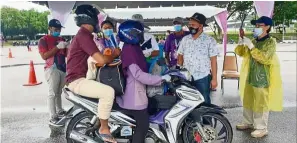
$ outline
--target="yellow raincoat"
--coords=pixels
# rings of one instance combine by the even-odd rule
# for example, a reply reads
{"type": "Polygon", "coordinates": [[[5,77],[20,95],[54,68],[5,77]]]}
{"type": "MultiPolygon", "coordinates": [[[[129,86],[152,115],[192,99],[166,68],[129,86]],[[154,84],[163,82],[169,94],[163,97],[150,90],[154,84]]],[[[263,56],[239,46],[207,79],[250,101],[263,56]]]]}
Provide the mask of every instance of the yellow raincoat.
{"type": "Polygon", "coordinates": [[[235,53],[243,58],[242,66],[240,73],[240,95],[243,101],[243,107],[251,110],[255,112],[261,113],[271,111],[282,111],[283,107],[283,95],[282,82],[280,72],[280,66],[278,58],[276,54],[276,39],[270,37],[262,41],[251,40],[255,47],[251,50],[245,45],[238,45],[235,50],[235,53]]]}

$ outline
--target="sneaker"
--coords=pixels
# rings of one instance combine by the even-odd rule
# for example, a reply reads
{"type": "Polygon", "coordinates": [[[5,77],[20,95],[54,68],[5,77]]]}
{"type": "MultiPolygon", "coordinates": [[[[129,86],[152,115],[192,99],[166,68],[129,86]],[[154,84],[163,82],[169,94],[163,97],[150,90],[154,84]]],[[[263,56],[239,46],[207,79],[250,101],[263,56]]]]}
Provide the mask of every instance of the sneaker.
{"type": "Polygon", "coordinates": [[[252,124],[243,124],[245,123],[236,125],[236,129],[238,130],[242,130],[253,129],[254,128],[252,124]]]}
{"type": "Polygon", "coordinates": [[[266,129],[260,129],[253,131],[251,134],[252,137],[257,138],[261,138],[267,135],[268,135],[268,130],[266,129]]]}
{"type": "Polygon", "coordinates": [[[64,125],[59,125],[56,123],[60,120],[59,119],[58,117],[52,117],[54,118],[50,119],[49,124],[50,125],[57,127],[60,127],[64,125]]]}
{"type": "Polygon", "coordinates": [[[64,110],[60,110],[57,114],[58,117],[61,118],[65,116],[66,115],[66,111],[64,110]]]}

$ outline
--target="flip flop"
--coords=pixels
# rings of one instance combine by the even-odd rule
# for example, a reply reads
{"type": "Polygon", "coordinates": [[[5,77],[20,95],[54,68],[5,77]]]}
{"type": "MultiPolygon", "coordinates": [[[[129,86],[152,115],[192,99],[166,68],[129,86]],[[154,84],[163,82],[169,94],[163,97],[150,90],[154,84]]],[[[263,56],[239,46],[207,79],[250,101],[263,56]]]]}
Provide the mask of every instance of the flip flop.
{"type": "Polygon", "coordinates": [[[102,141],[109,143],[117,143],[117,142],[114,137],[110,134],[102,134],[98,132],[100,131],[97,131],[98,134],[96,135],[100,138],[101,138],[102,141]]]}

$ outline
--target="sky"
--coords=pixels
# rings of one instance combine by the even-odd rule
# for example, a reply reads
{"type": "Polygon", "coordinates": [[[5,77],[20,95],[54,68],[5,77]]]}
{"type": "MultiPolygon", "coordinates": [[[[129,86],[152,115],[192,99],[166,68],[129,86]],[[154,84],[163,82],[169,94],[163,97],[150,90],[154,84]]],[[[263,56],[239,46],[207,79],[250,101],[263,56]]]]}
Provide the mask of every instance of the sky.
{"type": "Polygon", "coordinates": [[[21,10],[28,10],[33,8],[38,11],[41,12],[49,10],[46,6],[42,6],[37,4],[31,3],[33,2],[21,1],[12,1],[4,0],[0,0],[0,7],[5,6],[11,7],[14,8],[21,10]]]}

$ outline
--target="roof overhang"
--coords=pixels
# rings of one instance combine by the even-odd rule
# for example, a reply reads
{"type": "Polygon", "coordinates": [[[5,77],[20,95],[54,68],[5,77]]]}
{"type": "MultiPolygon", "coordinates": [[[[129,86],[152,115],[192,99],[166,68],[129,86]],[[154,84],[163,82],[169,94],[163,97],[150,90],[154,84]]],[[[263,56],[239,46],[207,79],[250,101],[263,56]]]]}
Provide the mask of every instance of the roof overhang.
{"type": "MultiPolygon", "coordinates": [[[[157,7],[174,7],[191,6],[208,5],[213,6],[226,4],[229,2],[227,1],[76,1],[76,5],[87,4],[94,4],[102,8],[102,9],[106,9],[125,8],[147,8],[152,7],[150,8],[157,7]]],[[[46,1],[33,1],[31,2],[36,3],[42,5],[46,5],[48,8],[48,2],[46,1]]]]}

